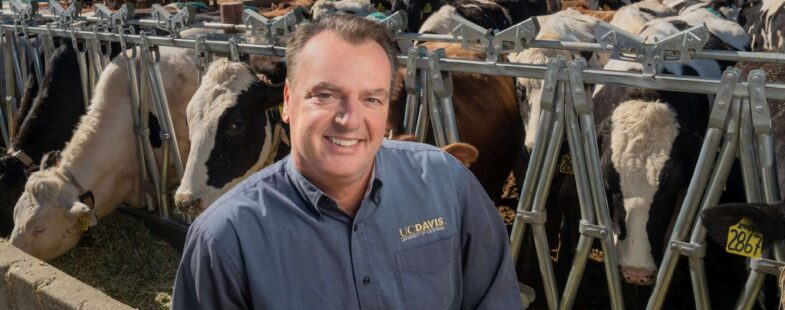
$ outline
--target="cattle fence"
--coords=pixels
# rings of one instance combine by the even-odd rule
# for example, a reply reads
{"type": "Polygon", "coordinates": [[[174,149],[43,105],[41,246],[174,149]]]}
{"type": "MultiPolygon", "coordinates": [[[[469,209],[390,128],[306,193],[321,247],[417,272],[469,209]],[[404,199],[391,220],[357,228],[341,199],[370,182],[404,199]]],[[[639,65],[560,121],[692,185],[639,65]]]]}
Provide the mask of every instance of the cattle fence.
{"type": "MultiPolygon", "coordinates": [[[[399,65],[406,68],[405,80],[406,104],[404,117],[405,131],[424,142],[429,126],[438,145],[460,141],[452,101],[452,81],[450,72],[463,72],[544,80],[539,122],[529,164],[523,181],[511,238],[513,258],[517,261],[527,228],[533,236],[546,301],[550,309],[572,309],[594,239],[601,242],[612,309],[624,309],[618,261],[618,251],[613,239],[610,214],[601,171],[591,93],[592,85],[599,84],[715,95],[709,123],[695,170],[672,232],[647,309],[661,309],[678,260],[682,256],[688,257],[696,308],[710,308],[703,257],[705,253],[706,230],[697,216],[699,211],[717,204],[731,166],[737,154],[741,160],[746,195],[749,202],[776,202],[780,197],[776,174],[768,99],[785,100],[785,84],[766,82],[763,70],[754,70],[745,78],[737,67],[729,68],[717,79],[661,74],[656,69],[664,63],[686,63],[693,59],[705,59],[785,63],[785,54],[703,50],[710,34],[705,26],[694,27],[655,43],[645,43],[636,36],[603,23],[594,43],[536,40],[539,26],[535,17],[501,31],[490,31],[457,16],[452,22],[452,35],[433,35],[401,32],[406,25],[405,16],[399,11],[381,22],[393,32],[398,42],[433,41],[460,43],[464,48],[485,52],[486,60],[447,58],[443,51],[413,47],[398,56],[399,65]],[[579,240],[564,290],[560,293],[557,286],[545,231],[546,215],[545,204],[554,174],[561,141],[565,136],[571,153],[580,209],[579,240]],[[568,60],[558,57],[550,58],[546,64],[507,63],[500,55],[522,51],[528,48],[540,48],[609,53],[612,59],[639,62],[644,72],[623,72],[588,68],[585,59],[568,60]]],[[[28,72],[24,53],[19,50],[19,40],[36,38],[45,56],[53,54],[55,37],[69,39],[77,53],[86,105],[101,71],[109,62],[108,42],[121,44],[120,57],[141,59],[141,71],[129,60],[127,69],[130,82],[138,157],[141,163],[140,176],[145,184],[142,191],[149,211],[157,211],[160,218],[180,225],[190,223],[191,218],[169,207],[168,167],[173,165],[177,177],[183,177],[183,167],[158,65],[160,45],[194,49],[196,64],[201,76],[214,55],[224,56],[238,62],[243,54],[285,56],[284,41],[298,23],[307,22],[299,10],[278,18],[268,19],[248,9],[243,13],[244,26],[194,21],[195,12],[185,9],[172,13],[155,4],[151,19],[135,19],[132,6],[126,5],[115,13],[98,3],[94,7],[94,16],[82,17],[75,7],[64,8],[56,1],[49,2],[49,14],[40,14],[28,3],[10,0],[10,10],[3,10],[1,16],[7,21],[0,26],[4,55],[6,95],[0,113],[0,128],[4,142],[9,145],[13,123],[26,77],[31,73],[41,82],[44,65],[35,56],[33,72],[28,72]],[[161,163],[156,158],[149,137],[148,116],[152,108],[159,117],[163,144],[161,163]],[[220,38],[212,36],[180,37],[182,31],[197,28],[227,30],[251,35],[255,43],[244,42],[242,34],[220,38]],[[168,33],[165,37],[146,30],[135,32],[133,26],[158,28],[168,33]]],[[[751,259],[749,276],[736,309],[751,309],[767,275],[777,275],[785,260],[783,248],[777,245],[772,253],[765,253],[763,259],[751,259]]]]}

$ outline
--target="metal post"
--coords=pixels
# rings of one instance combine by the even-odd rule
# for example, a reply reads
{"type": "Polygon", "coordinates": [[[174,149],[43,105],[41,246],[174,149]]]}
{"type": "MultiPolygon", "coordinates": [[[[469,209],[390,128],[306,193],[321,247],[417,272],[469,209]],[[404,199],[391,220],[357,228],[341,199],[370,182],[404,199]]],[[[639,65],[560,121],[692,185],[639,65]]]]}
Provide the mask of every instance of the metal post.
{"type": "Polygon", "coordinates": [[[22,58],[20,57],[19,48],[16,41],[17,39],[17,35],[16,30],[12,33],[8,33],[9,36],[6,38],[9,45],[7,51],[11,51],[12,63],[12,67],[6,67],[9,68],[13,68],[13,76],[16,80],[15,84],[17,93],[21,95],[24,93],[25,76],[23,75],[25,71],[26,67],[22,65],[22,58]]]}
{"type": "Polygon", "coordinates": [[[518,261],[520,250],[524,235],[526,224],[520,220],[521,212],[530,211],[538,178],[543,164],[548,137],[552,129],[553,123],[553,111],[556,92],[556,86],[559,74],[563,66],[563,60],[559,58],[555,57],[548,60],[548,67],[545,78],[543,82],[543,92],[541,98],[541,111],[535,141],[531,151],[531,156],[520,194],[517,209],[518,215],[514,221],[510,237],[511,241],[511,253],[514,261],[518,261]]]}
{"type": "MultiPolygon", "coordinates": [[[[709,120],[709,126],[698,159],[695,170],[691,179],[688,189],[671,234],[669,244],[680,243],[687,238],[701,202],[702,197],[707,185],[711,171],[717,157],[716,153],[725,128],[725,123],[729,115],[729,111],[735,86],[741,71],[737,68],[728,68],[723,74],[712,109],[709,120]]],[[[658,273],[655,286],[647,305],[646,310],[661,309],[677,263],[679,253],[674,250],[672,245],[666,248],[658,273]]]]}
{"type": "Polygon", "coordinates": [[[415,119],[416,113],[419,109],[420,103],[418,100],[418,92],[422,87],[419,83],[420,73],[417,67],[417,62],[421,55],[424,56],[427,50],[424,46],[412,47],[408,50],[407,58],[407,62],[404,80],[404,86],[407,93],[407,97],[403,121],[405,134],[415,134],[416,117],[415,119]]]}
{"type": "MultiPolygon", "coordinates": [[[[585,59],[581,58],[570,63],[569,74],[575,110],[579,117],[581,124],[583,145],[585,158],[580,158],[587,163],[587,170],[589,183],[593,199],[595,210],[598,216],[597,221],[598,227],[608,229],[612,224],[600,166],[600,159],[592,109],[591,93],[587,90],[582,78],[582,70],[587,67],[585,59]]],[[[623,309],[623,302],[618,266],[618,252],[610,234],[606,234],[604,238],[600,233],[600,240],[603,250],[606,276],[608,283],[612,309],[623,309]]]]}
{"type": "Polygon", "coordinates": [[[43,75],[44,71],[39,54],[39,50],[37,46],[33,44],[29,36],[27,31],[28,27],[24,24],[21,28],[22,35],[24,39],[28,42],[30,42],[30,46],[32,51],[33,57],[33,62],[36,79],[37,83],[38,83],[39,87],[42,87],[43,81],[43,75]]]}
{"type": "MultiPolygon", "coordinates": [[[[441,108],[433,91],[433,86],[434,82],[431,78],[427,80],[429,92],[427,94],[428,98],[427,105],[429,109],[429,114],[431,122],[431,126],[435,140],[437,146],[441,147],[447,144],[446,140],[445,129],[441,108]]],[[[430,69],[428,72],[430,76],[430,69]]]]}
{"type": "Polygon", "coordinates": [[[85,47],[84,50],[80,50],[78,46],[77,40],[75,36],[74,30],[73,28],[69,29],[71,34],[72,46],[77,55],[77,61],[79,66],[84,105],[86,111],[89,107],[90,103],[90,89],[86,55],[87,49],[87,42],[84,42],[85,47]]]}
{"type": "Polygon", "coordinates": [[[207,68],[208,63],[207,62],[207,58],[206,52],[204,49],[206,40],[206,36],[203,35],[196,38],[194,52],[195,50],[195,64],[197,69],[199,73],[198,78],[198,84],[201,85],[203,76],[207,68]]]}
{"type": "Polygon", "coordinates": [[[419,109],[416,127],[415,130],[415,135],[418,142],[424,142],[427,134],[429,121],[430,116],[428,111],[429,107],[428,103],[429,99],[430,89],[427,76],[428,74],[427,69],[420,74],[422,88],[419,95],[419,109]]]}
{"type": "Polygon", "coordinates": [[[6,126],[9,143],[6,145],[10,145],[10,138],[15,136],[14,127],[15,129],[15,121],[13,117],[16,111],[17,106],[17,97],[14,72],[13,57],[11,51],[15,49],[12,44],[13,40],[13,33],[5,30],[2,34],[4,52],[5,84],[5,88],[6,92],[5,96],[5,116],[7,119],[6,126]]]}
{"type": "Polygon", "coordinates": [[[449,72],[443,72],[439,64],[439,59],[445,57],[444,49],[439,49],[428,54],[428,58],[429,72],[431,73],[432,89],[433,93],[438,100],[439,110],[442,115],[442,125],[446,143],[455,143],[460,141],[458,133],[456,118],[452,100],[453,90],[452,78],[449,72]]]}

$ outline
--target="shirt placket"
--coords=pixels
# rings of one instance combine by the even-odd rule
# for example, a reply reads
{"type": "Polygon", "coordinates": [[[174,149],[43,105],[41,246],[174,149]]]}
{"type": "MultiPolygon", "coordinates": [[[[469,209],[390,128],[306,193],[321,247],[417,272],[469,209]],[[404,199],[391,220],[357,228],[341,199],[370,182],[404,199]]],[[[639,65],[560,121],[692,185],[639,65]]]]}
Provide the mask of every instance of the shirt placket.
{"type": "Polygon", "coordinates": [[[380,305],[378,304],[377,291],[379,289],[378,280],[373,273],[369,259],[369,250],[366,235],[368,232],[367,226],[361,218],[360,211],[353,222],[351,232],[351,249],[352,263],[358,297],[361,309],[380,309],[380,305]]]}

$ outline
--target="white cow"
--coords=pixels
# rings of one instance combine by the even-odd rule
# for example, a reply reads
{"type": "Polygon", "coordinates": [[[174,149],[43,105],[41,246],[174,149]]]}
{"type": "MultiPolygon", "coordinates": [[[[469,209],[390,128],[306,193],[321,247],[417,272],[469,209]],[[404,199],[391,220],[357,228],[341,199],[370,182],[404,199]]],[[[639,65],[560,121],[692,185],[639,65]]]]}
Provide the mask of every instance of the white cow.
{"type": "MultiPolygon", "coordinates": [[[[117,57],[106,67],[97,84],[88,114],[82,118],[74,135],[62,152],[62,158],[58,166],[34,173],[30,176],[23,194],[14,210],[15,225],[11,238],[12,244],[30,254],[44,260],[53,259],[74,246],[83,234],[82,224],[96,225],[97,220],[109,214],[121,203],[136,207],[142,205],[139,195],[140,184],[129,86],[125,62],[122,57],[117,57]],[[92,199],[84,194],[88,192],[92,193],[92,199]]],[[[193,51],[183,49],[160,47],[160,65],[162,80],[172,117],[181,155],[185,161],[190,147],[185,122],[186,106],[197,87],[197,70],[193,62],[193,51]]]]}

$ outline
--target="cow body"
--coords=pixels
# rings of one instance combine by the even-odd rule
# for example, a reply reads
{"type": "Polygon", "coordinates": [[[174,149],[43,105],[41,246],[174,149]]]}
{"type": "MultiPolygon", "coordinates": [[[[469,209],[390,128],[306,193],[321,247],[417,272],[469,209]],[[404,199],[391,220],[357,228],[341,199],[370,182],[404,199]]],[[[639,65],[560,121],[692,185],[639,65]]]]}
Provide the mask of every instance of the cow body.
{"type": "MultiPolygon", "coordinates": [[[[62,153],[62,157],[59,166],[33,173],[25,186],[25,191],[14,209],[15,226],[11,238],[12,244],[41,259],[52,259],[73,247],[82,235],[79,225],[91,223],[109,214],[121,203],[139,207],[142,203],[139,194],[140,184],[133,122],[129,83],[124,58],[117,58],[106,67],[97,84],[91,107],[62,153]],[[93,194],[94,207],[82,196],[88,191],[93,194]]],[[[184,161],[190,147],[185,122],[185,108],[196,88],[197,71],[194,65],[192,52],[188,50],[160,47],[160,64],[163,86],[169,105],[176,135],[181,138],[178,144],[184,161]]]]}
{"type": "Polygon", "coordinates": [[[749,33],[752,38],[754,48],[763,50],[772,51],[785,52],[785,0],[763,0],[755,2],[753,1],[751,6],[744,9],[742,13],[746,21],[743,26],[749,33]]]}

